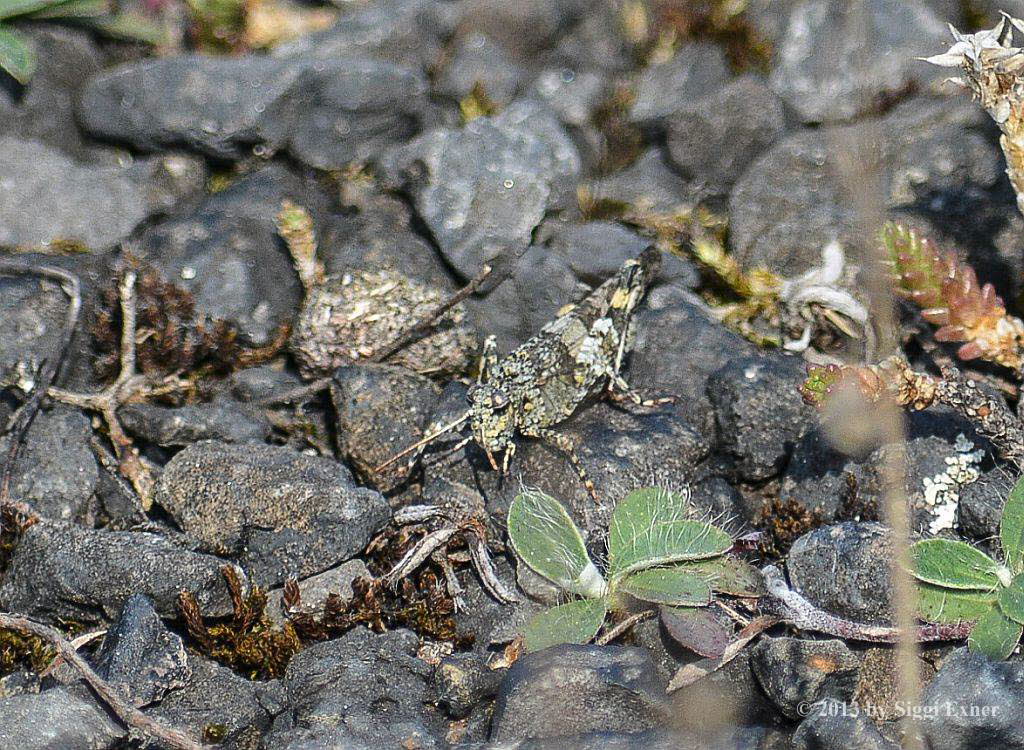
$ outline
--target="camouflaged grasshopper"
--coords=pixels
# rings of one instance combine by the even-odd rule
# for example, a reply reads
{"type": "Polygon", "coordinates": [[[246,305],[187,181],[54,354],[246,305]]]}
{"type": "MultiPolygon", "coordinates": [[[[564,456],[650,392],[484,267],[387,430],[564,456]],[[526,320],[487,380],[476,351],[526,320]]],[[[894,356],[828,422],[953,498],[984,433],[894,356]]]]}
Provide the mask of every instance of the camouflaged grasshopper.
{"type": "Polygon", "coordinates": [[[440,427],[378,467],[377,471],[412,453],[416,453],[437,438],[468,423],[471,434],[451,449],[453,453],[475,439],[495,471],[506,472],[516,449],[516,434],[545,441],[565,453],[589,492],[596,497],[595,490],[569,440],[551,428],[569,418],[584,401],[606,392],[612,397],[646,407],[667,402],[673,399],[643,400],[620,375],[624,359],[633,345],[632,316],[660,265],[660,251],[649,247],[638,258],[627,260],[619,271],[577,304],[543,327],[540,332],[503,358],[497,358],[493,336],[485,342],[478,382],[467,393],[469,408],[455,420],[440,427]],[[500,470],[494,455],[504,453],[500,470]]]}

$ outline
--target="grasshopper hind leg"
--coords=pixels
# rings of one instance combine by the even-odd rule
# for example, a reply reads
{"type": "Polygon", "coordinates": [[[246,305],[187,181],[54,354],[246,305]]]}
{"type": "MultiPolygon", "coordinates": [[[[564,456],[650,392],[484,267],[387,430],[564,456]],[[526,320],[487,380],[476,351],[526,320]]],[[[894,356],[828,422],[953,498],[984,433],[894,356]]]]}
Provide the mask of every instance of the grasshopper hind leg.
{"type": "Polygon", "coordinates": [[[547,428],[536,428],[529,433],[525,432],[523,434],[529,437],[534,437],[550,444],[566,455],[587,491],[596,502],[600,502],[594,483],[590,478],[571,441],[567,437],[547,428]]]}
{"type": "Polygon", "coordinates": [[[672,396],[645,399],[642,395],[630,386],[621,376],[616,373],[609,376],[608,385],[606,390],[610,398],[617,403],[621,404],[630,403],[638,407],[648,409],[676,402],[676,398],[672,396]]]}

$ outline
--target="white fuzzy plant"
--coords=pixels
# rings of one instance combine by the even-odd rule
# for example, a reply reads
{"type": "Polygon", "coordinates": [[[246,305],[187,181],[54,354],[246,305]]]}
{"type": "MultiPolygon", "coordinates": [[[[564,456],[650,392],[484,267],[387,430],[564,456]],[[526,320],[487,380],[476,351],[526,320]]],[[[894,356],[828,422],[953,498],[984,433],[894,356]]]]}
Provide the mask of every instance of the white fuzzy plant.
{"type": "Polygon", "coordinates": [[[701,607],[711,604],[717,582],[726,582],[735,575],[735,560],[725,556],[734,543],[729,533],[704,520],[693,520],[687,494],[656,488],[634,490],[617,504],[609,523],[607,569],[604,575],[588,555],[582,535],[560,502],[540,491],[528,490],[516,496],[508,512],[508,536],[518,557],[535,572],[578,599],[556,606],[534,617],[523,631],[526,651],[534,651],[560,643],[587,643],[596,636],[610,610],[624,610],[630,598],[651,604],[678,607],[701,607]]]}

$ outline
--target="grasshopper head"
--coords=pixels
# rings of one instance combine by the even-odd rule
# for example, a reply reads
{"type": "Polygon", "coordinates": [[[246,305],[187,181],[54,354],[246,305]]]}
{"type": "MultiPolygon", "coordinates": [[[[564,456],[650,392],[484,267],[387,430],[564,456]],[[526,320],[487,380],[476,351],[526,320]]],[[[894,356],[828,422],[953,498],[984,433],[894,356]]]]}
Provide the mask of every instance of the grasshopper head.
{"type": "Polygon", "coordinates": [[[491,385],[481,384],[470,388],[466,396],[470,407],[470,424],[474,437],[485,450],[490,453],[507,450],[513,441],[515,427],[513,411],[510,407],[510,399],[504,391],[491,385]]]}

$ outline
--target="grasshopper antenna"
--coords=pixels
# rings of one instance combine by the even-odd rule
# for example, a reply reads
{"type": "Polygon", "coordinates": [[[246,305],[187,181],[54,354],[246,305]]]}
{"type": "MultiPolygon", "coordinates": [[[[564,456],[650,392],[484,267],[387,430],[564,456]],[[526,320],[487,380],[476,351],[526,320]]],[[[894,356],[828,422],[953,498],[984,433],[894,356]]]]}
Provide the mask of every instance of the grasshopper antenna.
{"type": "Polygon", "coordinates": [[[465,422],[470,417],[470,412],[466,411],[464,414],[454,421],[440,428],[407,448],[396,454],[383,463],[376,467],[373,471],[378,472],[405,456],[410,454],[442,435],[455,429],[465,422]]]}

